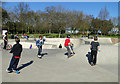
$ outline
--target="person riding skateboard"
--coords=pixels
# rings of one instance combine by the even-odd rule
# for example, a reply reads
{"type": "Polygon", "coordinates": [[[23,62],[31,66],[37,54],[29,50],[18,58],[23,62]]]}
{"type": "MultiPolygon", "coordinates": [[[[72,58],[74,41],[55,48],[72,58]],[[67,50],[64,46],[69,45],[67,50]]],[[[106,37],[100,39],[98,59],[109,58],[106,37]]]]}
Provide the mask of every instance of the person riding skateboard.
{"type": "Polygon", "coordinates": [[[67,48],[68,56],[69,58],[71,55],[71,51],[70,47],[72,43],[70,41],[70,35],[68,35],[66,40],[65,41],[64,47],[65,46],[67,48]]]}
{"type": "Polygon", "coordinates": [[[42,50],[42,46],[44,43],[44,39],[43,41],[42,36],[39,36],[39,38],[36,42],[36,46],[38,47],[38,54],[37,54],[39,58],[43,57],[41,55],[42,50]]]}

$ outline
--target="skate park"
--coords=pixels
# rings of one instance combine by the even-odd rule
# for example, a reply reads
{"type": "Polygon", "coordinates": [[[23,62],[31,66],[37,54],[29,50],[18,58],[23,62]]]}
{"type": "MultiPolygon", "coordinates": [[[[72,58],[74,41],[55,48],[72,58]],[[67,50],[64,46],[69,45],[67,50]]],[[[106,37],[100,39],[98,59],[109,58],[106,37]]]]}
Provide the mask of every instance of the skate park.
{"type": "MultiPolygon", "coordinates": [[[[74,50],[76,54],[73,56],[69,58],[67,58],[67,56],[65,54],[67,51],[64,45],[65,38],[46,38],[45,45],[44,43],[42,54],[43,52],[43,56],[40,60],[37,56],[37,49],[34,41],[32,37],[28,42],[26,39],[21,39],[21,43],[23,47],[22,58],[21,56],[20,62],[18,66],[19,70],[20,70],[20,74],[12,73],[8,73],[6,72],[6,68],[8,67],[12,54],[9,53],[9,50],[7,51],[1,49],[2,55],[2,82],[94,82],[117,82],[118,80],[118,48],[119,43],[115,43],[115,45],[112,41],[111,38],[97,38],[99,39],[98,42],[100,42],[100,51],[98,54],[97,59],[97,65],[92,67],[92,66],[89,65],[88,61],[88,57],[86,56],[90,51],[89,46],[90,48],[90,42],[94,40],[93,39],[81,38],[71,38],[71,41],[74,45],[74,50]],[[62,45],[62,49],[60,49],[58,48],[61,43],[62,45]],[[32,43],[32,49],[29,49],[29,48],[32,43]]],[[[9,40],[9,44],[13,44],[12,45],[15,43],[14,40],[9,40]]]]}
{"type": "Polygon", "coordinates": [[[59,2],[61,3],[55,2],[34,2],[9,2],[2,3],[2,6],[0,7],[2,14],[0,36],[0,68],[0,78],[0,82],[58,82],[118,82],[118,59],[119,61],[118,54],[118,50],[120,43],[120,32],[118,18],[118,2],[111,3],[107,2],[101,2],[103,3],[95,2],[88,3],[74,2],[76,3],[70,2],[59,2]],[[68,41],[67,45],[64,46],[66,38],[68,41]],[[18,46],[13,49],[12,46],[16,44],[18,46]],[[74,47],[70,42],[70,46],[68,45],[70,40],[74,45],[74,47]],[[46,38],[44,44],[42,43],[45,36],[46,38]],[[10,50],[8,50],[8,46],[10,49],[12,48],[14,53],[10,50]],[[93,39],[96,44],[92,45],[93,39]],[[36,45],[38,40],[39,42],[37,47],[36,45]],[[97,63],[95,63],[96,59],[97,54],[97,63]],[[98,38],[98,42],[94,39],[98,38]],[[70,53],[69,46],[72,51],[70,53]],[[94,57],[92,51],[95,52],[94,57]],[[20,38],[20,44],[18,43],[20,38]],[[23,48],[22,52],[21,44],[23,48]],[[18,70],[21,73],[17,73],[18,70]],[[100,45],[100,51],[99,48],[99,43],[100,45]],[[61,46],[63,48],[60,48],[60,44],[61,46]],[[72,56],[69,55],[72,53],[72,56]],[[42,49],[42,54],[41,52],[42,49]],[[98,49],[98,54],[97,52],[98,49]],[[16,68],[17,65],[17,70],[16,68]],[[72,48],[73,47],[73,51],[72,48]]]}

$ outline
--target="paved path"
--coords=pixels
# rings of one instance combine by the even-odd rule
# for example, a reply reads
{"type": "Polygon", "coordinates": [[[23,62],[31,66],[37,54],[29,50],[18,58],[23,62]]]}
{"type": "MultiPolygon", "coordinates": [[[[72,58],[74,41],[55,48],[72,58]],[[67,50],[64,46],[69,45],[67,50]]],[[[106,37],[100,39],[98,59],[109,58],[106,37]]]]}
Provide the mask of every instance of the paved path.
{"type": "Polygon", "coordinates": [[[2,52],[0,48],[0,83],[2,83],[2,52]]]}
{"type": "Polygon", "coordinates": [[[36,53],[37,55],[37,50],[35,49],[24,49],[21,60],[20,59],[19,67],[23,65],[20,64],[25,64],[29,66],[24,67],[19,71],[21,72],[20,74],[10,73],[9,74],[5,71],[8,66],[9,63],[12,56],[12,55],[8,53],[9,51],[2,50],[2,55],[3,53],[2,60],[2,79],[3,77],[2,81],[7,82],[117,82],[118,80],[118,47],[114,45],[101,45],[101,51],[98,55],[98,58],[97,65],[92,67],[89,64],[87,60],[86,54],[90,51],[89,49],[89,45],[82,45],[75,49],[76,54],[72,57],[68,59],[66,55],[63,54],[67,51],[63,49],[61,49],[43,50],[43,53],[48,53],[41,59],[37,58],[36,53]]]}

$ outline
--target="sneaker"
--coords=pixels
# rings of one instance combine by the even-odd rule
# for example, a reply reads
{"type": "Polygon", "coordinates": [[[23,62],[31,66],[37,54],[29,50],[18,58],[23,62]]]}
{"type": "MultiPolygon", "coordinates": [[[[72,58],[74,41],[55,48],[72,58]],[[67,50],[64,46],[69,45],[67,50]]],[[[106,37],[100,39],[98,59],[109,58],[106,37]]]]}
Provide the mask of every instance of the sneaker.
{"type": "Polygon", "coordinates": [[[41,58],[41,55],[38,55],[39,58],[41,58]]]}
{"type": "Polygon", "coordinates": [[[91,62],[91,66],[94,66],[93,62],[91,62]]]}
{"type": "Polygon", "coordinates": [[[11,73],[13,71],[11,71],[7,69],[6,72],[11,73]]]}
{"type": "Polygon", "coordinates": [[[15,70],[11,70],[15,73],[18,71],[15,70]]]}

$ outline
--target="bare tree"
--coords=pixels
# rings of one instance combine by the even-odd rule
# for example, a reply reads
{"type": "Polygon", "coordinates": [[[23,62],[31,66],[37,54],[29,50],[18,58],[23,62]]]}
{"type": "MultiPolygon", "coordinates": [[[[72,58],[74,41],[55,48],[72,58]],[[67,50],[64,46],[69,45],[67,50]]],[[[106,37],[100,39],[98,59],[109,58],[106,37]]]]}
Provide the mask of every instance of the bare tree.
{"type": "Polygon", "coordinates": [[[23,27],[25,26],[26,22],[27,19],[26,14],[30,9],[28,4],[26,4],[23,2],[20,3],[16,6],[14,10],[17,20],[17,21],[22,23],[22,34],[24,29],[23,27]]]}
{"type": "Polygon", "coordinates": [[[100,10],[100,12],[98,16],[101,20],[105,20],[109,18],[109,13],[106,7],[106,5],[104,8],[100,10]]]}
{"type": "Polygon", "coordinates": [[[48,26],[49,32],[50,34],[51,32],[51,30],[53,26],[53,21],[54,23],[53,19],[54,21],[54,16],[56,11],[56,7],[52,6],[50,7],[46,7],[45,10],[46,10],[46,14],[44,15],[46,15],[46,19],[47,21],[46,22],[48,23],[49,27],[48,26]]]}
{"type": "Polygon", "coordinates": [[[118,24],[118,18],[114,17],[112,17],[111,20],[115,28],[118,24]]]}
{"type": "Polygon", "coordinates": [[[59,36],[60,37],[62,30],[65,30],[67,22],[66,18],[67,20],[66,16],[67,18],[67,9],[63,8],[62,6],[58,6],[56,12],[55,18],[55,22],[57,26],[56,27],[58,28],[59,36]]]}

